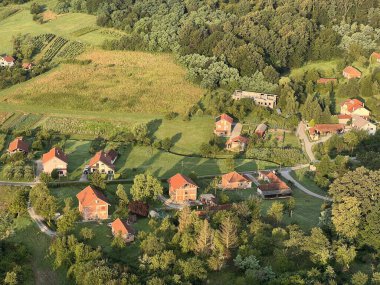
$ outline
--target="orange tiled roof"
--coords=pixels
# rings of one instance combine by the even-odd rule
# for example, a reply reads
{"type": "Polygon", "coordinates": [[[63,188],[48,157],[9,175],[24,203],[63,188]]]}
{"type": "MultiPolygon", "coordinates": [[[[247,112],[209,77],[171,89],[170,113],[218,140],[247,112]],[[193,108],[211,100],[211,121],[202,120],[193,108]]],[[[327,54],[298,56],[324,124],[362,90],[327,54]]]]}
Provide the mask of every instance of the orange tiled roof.
{"type": "Polygon", "coordinates": [[[316,124],[315,126],[309,129],[309,132],[313,134],[316,130],[317,131],[320,133],[332,132],[336,132],[344,129],[344,125],[342,124],[316,124]]]}
{"type": "Polygon", "coordinates": [[[227,181],[228,183],[239,182],[243,182],[250,181],[242,175],[235,171],[222,175],[222,179],[227,181]]]}
{"type": "Polygon", "coordinates": [[[97,163],[97,162],[101,162],[105,164],[111,168],[112,169],[116,168],[115,167],[112,162],[110,157],[106,155],[107,154],[103,151],[98,151],[91,159],[89,165],[90,167],[97,163]]]}
{"type": "Polygon", "coordinates": [[[111,226],[113,230],[116,234],[121,233],[119,234],[124,235],[130,233],[134,234],[134,230],[128,225],[119,218],[118,218],[113,222],[112,221],[111,226]]]}
{"type": "Polygon", "coordinates": [[[221,120],[224,120],[230,123],[233,123],[233,118],[228,115],[224,113],[225,114],[222,114],[218,117],[216,119],[217,122],[221,120]]]}
{"type": "Polygon", "coordinates": [[[8,62],[9,63],[13,62],[16,60],[11,56],[7,55],[3,55],[2,57],[4,61],[8,62]]]}
{"type": "Polygon", "coordinates": [[[107,198],[105,197],[103,193],[95,189],[90,186],[87,186],[87,187],[77,194],[76,196],[79,201],[82,205],[83,207],[90,206],[96,204],[108,204],[109,206],[107,198]],[[98,203],[95,202],[98,201],[98,203]]]}
{"type": "Polygon", "coordinates": [[[61,149],[56,147],[57,148],[53,148],[48,152],[44,154],[43,153],[42,162],[44,163],[48,162],[50,160],[55,157],[66,163],[67,163],[67,157],[61,149]]]}
{"type": "Polygon", "coordinates": [[[288,185],[278,177],[275,173],[262,171],[260,173],[268,178],[270,182],[266,184],[261,184],[257,187],[262,191],[266,191],[281,190],[285,190],[290,189],[288,185]]]}
{"type": "Polygon", "coordinates": [[[355,77],[359,77],[361,76],[361,72],[357,69],[351,66],[347,66],[343,71],[345,73],[350,74],[350,75],[355,77]]]}
{"type": "Polygon", "coordinates": [[[196,186],[194,187],[198,187],[190,178],[182,174],[178,173],[177,174],[168,179],[168,182],[171,187],[172,191],[182,187],[186,184],[190,184],[196,186]]]}
{"type": "Polygon", "coordinates": [[[9,145],[8,151],[11,152],[16,151],[18,149],[23,150],[21,151],[27,152],[29,151],[29,147],[28,143],[24,141],[22,137],[18,137],[14,139],[9,145]]]}
{"type": "Polygon", "coordinates": [[[342,106],[346,105],[347,106],[347,110],[351,112],[355,111],[355,110],[360,108],[364,106],[364,105],[360,100],[356,99],[349,99],[345,101],[340,105],[342,106]]]}
{"type": "Polygon", "coordinates": [[[376,58],[376,59],[380,59],[380,53],[376,52],[374,52],[370,55],[372,56],[376,58]]]}
{"type": "Polygon", "coordinates": [[[234,137],[229,139],[226,143],[227,144],[231,144],[229,143],[236,142],[247,143],[248,141],[248,139],[244,137],[239,135],[239,136],[234,137]]]}

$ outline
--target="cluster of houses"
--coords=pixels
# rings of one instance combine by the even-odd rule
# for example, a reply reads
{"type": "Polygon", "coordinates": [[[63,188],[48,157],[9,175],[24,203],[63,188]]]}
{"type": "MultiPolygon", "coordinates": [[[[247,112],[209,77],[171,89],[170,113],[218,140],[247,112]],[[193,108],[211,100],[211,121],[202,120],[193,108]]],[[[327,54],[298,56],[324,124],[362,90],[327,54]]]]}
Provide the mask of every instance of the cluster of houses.
{"type": "MultiPolygon", "coordinates": [[[[215,119],[215,123],[214,134],[220,137],[227,137],[228,139],[225,145],[227,150],[236,152],[240,152],[244,151],[247,145],[249,140],[245,137],[241,135],[242,128],[242,124],[238,123],[234,123],[233,118],[226,114],[222,114],[215,119]]],[[[264,124],[259,124],[256,129],[255,132],[259,137],[264,138],[268,127],[264,124]]]]}
{"type": "Polygon", "coordinates": [[[314,126],[309,128],[309,134],[312,140],[318,140],[322,136],[329,134],[338,134],[343,133],[349,131],[353,129],[365,131],[369,134],[372,135],[376,133],[376,125],[369,120],[370,115],[370,111],[364,107],[364,103],[357,99],[348,99],[341,104],[340,109],[340,114],[336,117],[338,117],[339,124],[317,124],[314,126]]]}
{"type": "MultiPolygon", "coordinates": [[[[12,67],[15,65],[16,61],[16,59],[12,56],[6,54],[2,54],[1,56],[0,54],[0,67],[12,67]]],[[[28,70],[32,69],[32,68],[34,64],[30,62],[24,62],[23,64],[22,62],[22,67],[24,70],[28,70]]]]}
{"type": "MultiPolygon", "coordinates": [[[[51,175],[53,171],[57,171],[59,177],[63,177],[67,176],[68,166],[68,158],[66,154],[58,147],[54,147],[48,152],[42,155],[42,164],[43,172],[51,175]]],[[[118,156],[118,152],[114,150],[104,151],[103,150],[97,152],[91,159],[89,164],[86,168],[84,172],[87,174],[97,172],[104,174],[112,175],[115,174],[115,166],[114,164],[118,156]]],[[[25,141],[23,137],[17,137],[10,143],[8,149],[8,153],[12,155],[12,154],[20,152],[27,154],[29,153],[29,144],[25,141]]]]}

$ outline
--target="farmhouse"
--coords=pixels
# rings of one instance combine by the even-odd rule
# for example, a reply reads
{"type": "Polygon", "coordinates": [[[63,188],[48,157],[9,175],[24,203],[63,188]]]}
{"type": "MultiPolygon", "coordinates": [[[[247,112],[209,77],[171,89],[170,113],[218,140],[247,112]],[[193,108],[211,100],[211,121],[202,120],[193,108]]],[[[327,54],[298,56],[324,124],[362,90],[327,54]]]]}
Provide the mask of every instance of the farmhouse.
{"type": "Polygon", "coordinates": [[[57,171],[59,176],[66,176],[67,174],[67,168],[68,162],[67,157],[64,153],[60,148],[55,147],[51,149],[48,153],[43,154],[42,161],[43,167],[43,171],[46,173],[51,174],[53,170],[57,171]]]}
{"type": "Polygon", "coordinates": [[[335,78],[320,78],[317,80],[317,84],[321,84],[325,85],[330,83],[333,84],[337,83],[337,79],[335,78]]]}
{"type": "Polygon", "coordinates": [[[345,78],[350,79],[357,78],[361,78],[361,72],[357,69],[351,66],[347,66],[343,71],[343,73],[342,73],[345,78]]]}
{"type": "Polygon", "coordinates": [[[255,135],[256,133],[259,137],[263,138],[265,136],[267,129],[268,128],[266,124],[261,123],[261,124],[258,125],[255,131],[255,135]]]}
{"type": "Polygon", "coordinates": [[[197,197],[197,192],[198,186],[188,177],[179,173],[168,179],[169,189],[169,194],[172,201],[183,203],[181,202],[191,201],[195,201],[197,197]]]}
{"type": "Polygon", "coordinates": [[[262,171],[260,172],[259,173],[259,178],[260,182],[264,182],[259,184],[257,190],[258,194],[264,198],[271,198],[289,196],[293,193],[290,187],[283,181],[273,172],[269,171],[262,171]]]}
{"type": "Polygon", "coordinates": [[[1,55],[0,56],[0,66],[3,67],[10,67],[14,66],[15,60],[13,57],[5,54],[1,55]]]}
{"type": "Polygon", "coordinates": [[[277,100],[278,95],[270,94],[253,92],[237,90],[235,90],[231,97],[235,100],[245,99],[245,98],[253,100],[255,103],[257,105],[270,108],[272,109],[276,106],[277,100]]]}
{"type": "Polygon", "coordinates": [[[113,236],[117,236],[120,235],[127,243],[135,241],[134,240],[135,236],[135,232],[133,228],[124,221],[120,220],[122,219],[117,218],[116,220],[111,223],[111,227],[113,236]]]}
{"type": "Polygon", "coordinates": [[[320,136],[323,136],[328,134],[332,134],[341,133],[344,131],[345,127],[345,125],[341,124],[316,124],[315,126],[310,128],[309,131],[310,137],[314,140],[318,140],[320,136]]]}
{"type": "Polygon", "coordinates": [[[352,117],[351,115],[345,114],[341,114],[337,116],[339,124],[343,124],[346,125],[351,121],[352,117]]]}
{"type": "Polygon", "coordinates": [[[373,52],[371,55],[372,59],[373,57],[377,63],[380,63],[380,53],[376,52],[373,52]]]}
{"type": "Polygon", "coordinates": [[[20,152],[27,154],[29,151],[29,146],[27,142],[23,140],[23,137],[17,137],[9,144],[8,151],[11,155],[12,154],[20,152]]]}
{"type": "Polygon", "coordinates": [[[360,130],[366,131],[368,134],[373,135],[376,133],[376,125],[358,115],[353,115],[352,118],[352,128],[360,130]]]}
{"type": "Polygon", "coordinates": [[[91,173],[96,172],[108,174],[114,174],[115,170],[115,167],[112,161],[112,155],[111,157],[107,155],[108,154],[103,151],[98,151],[90,161],[89,165],[90,171],[91,173]]]}
{"type": "Polygon", "coordinates": [[[76,195],[77,199],[78,199],[79,205],[78,209],[82,216],[84,220],[101,220],[108,219],[108,208],[110,205],[107,199],[102,192],[95,189],[90,186],[88,186],[76,195]]]}
{"type": "Polygon", "coordinates": [[[370,115],[370,111],[365,108],[364,107],[364,103],[357,99],[348,99],[341,104],[340,108],[340,112],[341,114],[350,115],[358,115],[362,117],[368,118],[370,115]]]}
{"type": "Polygon", "coordinates": [[[214,133],[218,136],[229,137],[231,134],[232,130],[233,118],[226,114],[222,114],[216,118],[215,121],[215,126],[214,133]]]}
{"type": "Polygon", "coordinates": [[[222,180],[221,183],[220,188],[225,189],[244,189],[251,188],[252,184],[251,180],[250,180],[246,177],[244,175],[237,173],[239,172],[234,171],[226,174],[222,176],[222,180]]]}
{"type": "Polygon", "coordinates": [[[245,150],[246,146],[248,142],[248,139],[240,135],[239,136],[233,137],[226,141],[226,149],[230,151],[240,152],[245,150]]]}

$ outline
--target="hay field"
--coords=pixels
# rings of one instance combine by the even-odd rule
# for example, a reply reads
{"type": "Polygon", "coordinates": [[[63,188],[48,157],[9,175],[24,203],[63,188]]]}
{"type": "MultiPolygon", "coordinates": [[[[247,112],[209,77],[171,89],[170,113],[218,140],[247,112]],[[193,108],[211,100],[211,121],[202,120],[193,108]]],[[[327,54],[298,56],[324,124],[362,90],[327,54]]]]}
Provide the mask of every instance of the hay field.
{"type": "Polygon", "coordinates": [[[62,64],[57,68],[43,75],[0,92],[0,102],[7,102],[7,104],[34,105],[48,112],[49,107],[62,109],[96,111],[113,111],[145,113],[165,113],[169,111],[184,113],[203,96],[204,90],[186,80],[186,70],[175,63],[174,58],[168,54],[156,54],[140,52],[108,51],[94,50],[81,55],[79,59],[91,59],[91,63],[86,65],[74,64],[62,64]]]}

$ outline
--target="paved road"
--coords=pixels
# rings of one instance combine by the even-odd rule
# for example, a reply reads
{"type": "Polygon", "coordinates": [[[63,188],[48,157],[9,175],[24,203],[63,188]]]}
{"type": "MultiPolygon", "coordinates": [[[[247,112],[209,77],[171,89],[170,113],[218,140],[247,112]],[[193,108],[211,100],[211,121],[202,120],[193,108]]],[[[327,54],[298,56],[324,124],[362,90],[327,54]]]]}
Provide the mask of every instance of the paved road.
{"type": "Polygon", "coordinates": [[[4,181],[0,181],[0,186],[27,186],[31,187],[37,184],[36,182],[20,182],[4,181]]]}
{"type": "Polygon", "coordinates": [[[28,212],[30,216],[35,222],[39,228],[41,232],[45,233],[47,235],[52,238],[56,236],[56,232],[52,231],[50,228],[45,225],[43,218],[36,214],[33,208],[32,207],[28,207],[28,212]]]}
{"type": "Polygon", "coordinates": [[[301,141],[303,141],[304,147],[307,155],[310,161],[313,162],[317,161],[312,150],[313,145],[320,142],[325,142],[333,135],[329,134],[323,137],[317,141],[313,142],[310,142],[306,132],[306,124],[301,121],[298,126],[297,129],[296,134],[301,141]]]}
{"type": "Polygon", "coordinates": [[[281,175],[285,178],[290,181],[298,188],[305,193],[316,198],[323,199],[321,200],[328,201],[332,201],[332,199],[328,197],[317,194],[311,191],[305,187],[292,177],[290,173],[291,171],[290,169],[286,169],[281,171],[280,170],[281,175]]]}

